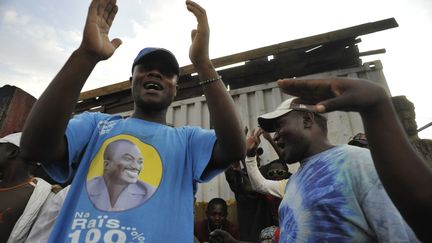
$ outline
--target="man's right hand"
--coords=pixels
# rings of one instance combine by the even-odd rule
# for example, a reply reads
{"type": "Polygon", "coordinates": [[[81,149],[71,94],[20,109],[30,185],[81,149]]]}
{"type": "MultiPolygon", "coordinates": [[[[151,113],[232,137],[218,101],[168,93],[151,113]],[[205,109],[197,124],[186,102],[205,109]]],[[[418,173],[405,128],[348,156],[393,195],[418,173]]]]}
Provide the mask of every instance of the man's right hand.
{"type": "Polygon", "coordinates": [[[122,43],[120,39],[116,38],[110,41],[108,35],[112,24],[118,9],[116,4],[116,0],[93,0],[89,8],[88,14],[84,30],[82,43],[79,48],[80,51],[96,61],[105,60],[112,56],[115,51],[122,43]]]}
{"type": "Polygon", "coordinates": [[[384,88],[372,82],[366,80],[345,78],[306,79],[300,79],[286,79],[278,80],[278,84],[281,90],[285,93],[299,97],[299,100],[295,103],[311,104],[315,105],[315,111],[320,112],[329,112],[337,110],[346,111],[353,111],[364,112],[369,111],[384,100],[388,98],[384,88]]]}

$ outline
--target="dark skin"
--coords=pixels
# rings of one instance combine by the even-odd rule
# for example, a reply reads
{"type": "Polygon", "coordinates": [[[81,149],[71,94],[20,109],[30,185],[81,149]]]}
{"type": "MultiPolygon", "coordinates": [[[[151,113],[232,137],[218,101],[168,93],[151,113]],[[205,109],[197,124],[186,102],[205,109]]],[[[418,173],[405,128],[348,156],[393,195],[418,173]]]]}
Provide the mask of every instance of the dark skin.
{"type": "Polygon", "coordinates": [[[210,231],[220,227],[225,224],[226,216],[227,218],[227,213],[226,209],[223,205],[219,204],[214,204],[213,206],[206,211],[206,215],[209,222],[210,231]]]}
{"type": "Polygon", "coordinates": [[[2,199],[0,201],[0,228],[2,229],[0,233],[0,242],[6,242],[16,222],[22,214],[35,187],[27,183],[31,178],[28,173],[28,167],[24,160],[20,158],[19,153],[20,149],[13,144],[5,143],[0,143],[0,173],[2,177],[0,181],[0,195],[2,199]]]}
{"type": "Polygon", "coordinates": [[[333,147],[329,142],[325,133],[316,122],[315,116],[312,112],[304,111],[292,111],[274,120],[274,125],[275,131],[274,140],[280,149],[283,156],[282,160],[287,164],[291,164],[299,162],[309,157],[322,152],[333,147]]]}
{"type": "Polygon", "coordinates": [[[387,192],[395,205],[421,241],[426,242],[432,241],[432,233],[430,229],[432,214],[432,191],[429,187],[432,183],[432,171],[421,157],[413,150],[393,108],[390,98],[381,86],[366,80],[339,78],[331,78],[329,79],[284,79],[278,81],[278,85],[285,93],[299,97],[298,103],[313,104],[316,112],[328,112],[337,110],[344,111],[356,111],[361,115],[373,160],[379,176],[387,192]]]}
{"type": "MultiPolygon", "coordinates": [[[[81,90],[90,74],[98,63],[111,57],[122,42],[117,38],[110,40],[108,36],[112,24],[118,9],[115,0],[93,0],[90,6],[81,45],[71,56],[35,104],[27,119],[21,141],[21,146],[23,157],[48,164],[56,163],[66,169],[67,163],[67,141],[64,135],[70,117],[78,100],[81,90]]],[[[218,168],[225,168],[230,164],[243,158],[245,154],[245,139],[243,133],[243,126],[231,97],[228,93],[222,79],[203,86],[203,90],[206,97],[209,110],[214,126],[217,138],[210,162],[205,172],[218,168]],[[227,116],[218,116],[222,112],[227,116]],[[228,121],[225,117],[231,117],[228,121]]],[[[166,114],[168,106],[162,106],[160,110],[147,109],[141,103],[150,102],[159,103],[166,99],[172,100],[176,93],[175,86],[178,77],[173,76],[155,68],[147,70],[138,66],[134,70],[132,77],[132,89],[135,102],[133,117],[166,124],[166,114]],[[149,80],[156,80],[162,84],[164,88],[163,92],[153,93],[144,90],[141,84],[149,80]]],[[[209,42],[209,27],[205,10],[195,2],[187,0],[186,5],[187,9],[196,17],[198,24],[196,29],[192,31],[192,42],[189,52],[189,56],[201,80],[207,80],[218,76],[209,58],[208,50],[209,42]]]]}

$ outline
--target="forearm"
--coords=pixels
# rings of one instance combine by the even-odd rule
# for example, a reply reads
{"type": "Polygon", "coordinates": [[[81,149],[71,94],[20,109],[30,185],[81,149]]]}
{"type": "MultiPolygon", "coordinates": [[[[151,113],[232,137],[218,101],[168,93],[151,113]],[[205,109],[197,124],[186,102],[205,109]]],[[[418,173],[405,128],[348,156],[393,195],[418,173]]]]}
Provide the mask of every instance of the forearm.
{"type": "Polygon", "coordinates": [[[59,155],[56,153],[58,146],[63,146],[64,134],[69,120],[78,100],[80,92],[86,80],[95,66],[97,61],[89,57],[78,49],[71,56],[38,100],[34,105],[26,121],[21,142],[21,148],[24,156],[30,159],[43,162],[49,162],[58,159],[59,155]]]}
{"type": "Polygon", "coordinates": [[[432,217],[432,190],[429,189],[432,182],[432,171],[418,155],[413,149],[400,123],[389,98],[383,100],[376,105],[366,111],[361,112],[362,117],[371,152],[377,172],[383,184],[391,199],[407,221],[411,226],[416,225],[421,221],[428,220],[432,217]]]}
{"type": "MultiPolygon", "coordinates": [[[[232,163],[240,160],[245,157],[245,137],[243,133],[243,125],[241,121],[240,116],[236,109],[234,102],[227,90],[222,80],[217,80],[202,86],[205,97],[207,102],[210,115],[217,137],[217,149],[220,151],[215,151],[218,156],[216,159],[217,167],[224,168],[232,163]]],[[[217,77],[218,75],[210,61],[206,64],[195,66],[197,70],[200,80],[207,80],[217,77]]]]}
{"type": "Polygon", "coordinates": [[[269,194],[277,197],[282,198],[283,196],[280,189],[282,181],[274,181],[265,179],[264,177],[258,169],[255,157],[246,157],[246,166],[250,182],[253,190],[263,194],[269,194]]]}

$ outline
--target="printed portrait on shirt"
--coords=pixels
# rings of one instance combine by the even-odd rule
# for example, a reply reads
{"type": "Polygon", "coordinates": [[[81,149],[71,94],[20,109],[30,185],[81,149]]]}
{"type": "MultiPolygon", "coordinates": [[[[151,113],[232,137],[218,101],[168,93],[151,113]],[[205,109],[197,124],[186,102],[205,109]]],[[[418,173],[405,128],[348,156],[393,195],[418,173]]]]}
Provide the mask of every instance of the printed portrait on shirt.
{"type": "Polygon", "coordinates": [[[137,207],[147,202],[152,197],[160,183],[162,175],[162,163],[158,153],[153,147],[140,141],[136,138],[128,135],[119,135],[105,141],[96,155],[91,164],[87,177],[86,189],[90,200],[96,209],[107,211],[122,211],[137,207]]]}

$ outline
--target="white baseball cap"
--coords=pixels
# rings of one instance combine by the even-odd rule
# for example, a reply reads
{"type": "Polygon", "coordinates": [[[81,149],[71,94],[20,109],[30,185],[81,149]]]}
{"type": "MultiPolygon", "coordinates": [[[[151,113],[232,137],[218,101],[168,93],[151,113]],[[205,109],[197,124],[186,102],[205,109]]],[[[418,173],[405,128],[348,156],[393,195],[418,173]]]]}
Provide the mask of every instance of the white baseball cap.
{"type": "Polygon", "coordinates": [[[22,133],[23,132],[19,132],[17,133],[13,133],[6,136],[2,138],[0,138],[0,143],[10,143],[16,145],[18,148],[20,145],[20,140],[22,133]]]}
{"type": "Polygon", "coordinates": [[[301,104],[293,102],[298,97],[295,97],[288,99],[281,103],[274,111],[260,115],[258,118],[258,123],[261,128],[268,132],[275,132],[273,124],[274,124],[275,119],[276,119],[285,115],[294,110],[298,110],[309,111],[313,112],[318,115],[325,118],[327,117],[323,114],[316,113],[313,109],[314,106],[310,105],[301,104]]]}

